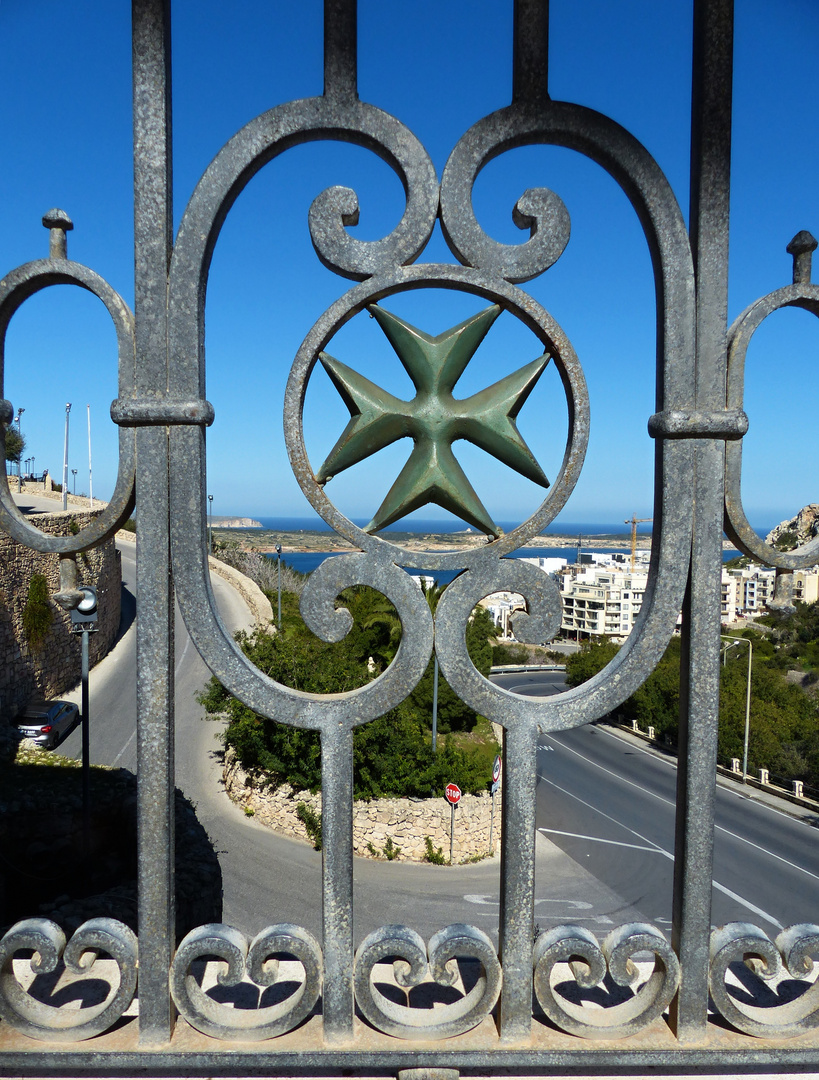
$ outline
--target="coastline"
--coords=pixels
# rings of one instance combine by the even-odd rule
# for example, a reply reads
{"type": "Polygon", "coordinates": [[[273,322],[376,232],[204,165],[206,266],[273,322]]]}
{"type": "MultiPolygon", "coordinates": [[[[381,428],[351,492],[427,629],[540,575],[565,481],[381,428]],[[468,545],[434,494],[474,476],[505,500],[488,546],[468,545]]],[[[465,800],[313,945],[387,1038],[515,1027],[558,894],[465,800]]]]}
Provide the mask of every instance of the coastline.
{"type": "MultiPolygon", "coordinates": [[[[279,543],[283,553],[314,553],[354,551],[358,549],[346,539],[331,531],[308,530],[276,531],[262,528],[239,532],[236,527],[225,527],[214,523],[213,530],[215,538],[237,542],[244,550],[267,554],[274,554],[279,543]]],[[[417,533],[391,532],[387,535],[390,541],[414,552],[441,552],[461,550],[465,548],[482,546],[476,533],[472,531],[451,533],[417,533]]],[[[630,550],[631,538],[629,534],[596,534],[583,537],[583,548],[589,550],[600,548],[630,550]]],[[[578,535],[541,534],[519,544],[521,548],[571,548],[577,545],[578,535]]],[[[638,549],[645,549],[651,546],[652,534],[638,534],[638,549]]],[[[730,541],[723,540],[724,550],[735,550],[730,541]]]]}

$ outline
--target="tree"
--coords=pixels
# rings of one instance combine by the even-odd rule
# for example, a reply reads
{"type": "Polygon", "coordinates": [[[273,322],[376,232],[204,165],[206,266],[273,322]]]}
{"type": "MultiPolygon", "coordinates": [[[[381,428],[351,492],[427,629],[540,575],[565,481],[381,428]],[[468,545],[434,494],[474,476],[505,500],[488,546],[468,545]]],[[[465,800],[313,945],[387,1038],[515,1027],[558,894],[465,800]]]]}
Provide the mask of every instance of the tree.
{"type": "MultiPolygon", "coordinates": [[[[251,661],[274,680],[302,691],[321,694],[346,692],[369,681],[393,659],[399,643],[397,611],[383,595],[364,585],[345,590],[338,599],[352,614],[354,623],[346,637],[336,644],[326,644],[309,631],[299,615],[295,594],[283,593],[282,628],[274,636],[261,631],[239,637],[239,643],[251,661]],[[370,658],[374,658],[376,671],[371,670],[370,658]]],[[[493,759],[476,748],[446,744],[435,755],[428,734],[431,715],[410,698],[383,716],[355,729],[353,736],[355,798],[369,799],[385,795],[426,797],[441,792],[447,782],[454,781],[465,791],[475,793],[486,789],[493,759]]],[[[317,790],[320,785],[321,755],[319,734],[277,723],[259,715],[230,694],[213,677],[200,699],[208,712],[228,714],[224,743],[235,751],[244,768],[274,786],[286,781],[296,790],[317,790]]],[[[467,643],[476,666],[486,673],[492,660],[488,638],[493,630],[489,614],[477,608],[467,631],[467,643]]],[[[453,702],[448,704],[449,724],[472,727],[476,717],[441,680],[438,693],[445,687],[453,702]]]]}
{"type": "Polygon", "coordinates": [[[24,436],[17,429],[12,426],[7,426],[5,432],[5,460],[19,463],[26,446],[26,441],[24,436]]]}

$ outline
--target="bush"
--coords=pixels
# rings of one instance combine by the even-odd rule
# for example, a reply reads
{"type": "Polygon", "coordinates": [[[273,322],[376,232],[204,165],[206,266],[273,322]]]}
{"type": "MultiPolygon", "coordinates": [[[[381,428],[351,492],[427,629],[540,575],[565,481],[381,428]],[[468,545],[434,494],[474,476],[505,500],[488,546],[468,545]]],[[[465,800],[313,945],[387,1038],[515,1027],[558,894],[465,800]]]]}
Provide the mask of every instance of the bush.
{"type": "MultiPolygon", "coordinates": [[[[297,613],[297,596],[283,593],[283,624],[280,632],[272,635],[260,631],[237,639],[252,662],[275,681],[308,693],[325,694],[349,691],[373,679],[372,664],[377,669],[391,660],[398,643],[394,633],[398,615],[382,595],[364,586],[346,590],[340,599],[354,617],[353,627],[340,643],[328,645],[309,632],[297,613]]],[[[452,740],[441,739],[437,755],[432,751],[430,734],[432,671],[430,663],[428,685],[382,717],[356,728],[353,734],[354,798],[366,800],[388,796],[428,797],[441,794],[448,782],[456,782],[465,792],[478,793],[488,787],[494,753],[487,755],[483,745],[460,747],[452,740]]],[[[261,716],[229,694],[212,678],[199,699],[209,713],[225,714],[229,720],[223,742],[235,752],[244,769],[274,786],[287,782],[296,790],[318,791],[321,784],[321,747],[318,733],[276,723],[261,716]]],[[[459,726],[474,727],[479,718],[460,701],[441,678],[439,685],[440,732],[459,726]]],[[[472,651],[481,669],[490,670],[490,648],[486,631],[487,614],[477,612],[471,623],[472,651]]]]}
{"type": "Polygon", "coordinates": [[[431,838],[428,835],[425,839],[425,853],[424,860],[435,865],[445,865],[446,861],[443,855],[442,848],[434,848],[431,838]]]}
{"type": "Polygon", "coordinates": [[[306,832],[313,843],[314,850],[322,851],[322,815],[316,812],[309,806],[302,802],[298,804],[296,813],[299,820],[304,824],[306,832]]]}
{"type": "Polygon", "coordinates": [[[54,616],[51,606],[47,578],[38,572],[31,576],[27,601],[22,616],[23,627],[27,642],[32,649],[38,649],[41,645],[50,631],[54,616]]]}

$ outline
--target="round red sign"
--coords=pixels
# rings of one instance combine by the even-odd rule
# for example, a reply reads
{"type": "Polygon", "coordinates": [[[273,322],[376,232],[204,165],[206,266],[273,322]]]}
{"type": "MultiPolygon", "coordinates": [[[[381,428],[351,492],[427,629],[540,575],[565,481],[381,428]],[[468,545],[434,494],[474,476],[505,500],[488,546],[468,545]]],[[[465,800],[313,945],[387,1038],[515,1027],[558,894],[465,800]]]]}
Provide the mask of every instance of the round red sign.
{"type": "Polygon", "coordinates": [[[450,804],[455,805],[459,803],[462,794],[460,789],[455,783],[451,783],[446,786],[445,793],[446,798],[450,804]]]}

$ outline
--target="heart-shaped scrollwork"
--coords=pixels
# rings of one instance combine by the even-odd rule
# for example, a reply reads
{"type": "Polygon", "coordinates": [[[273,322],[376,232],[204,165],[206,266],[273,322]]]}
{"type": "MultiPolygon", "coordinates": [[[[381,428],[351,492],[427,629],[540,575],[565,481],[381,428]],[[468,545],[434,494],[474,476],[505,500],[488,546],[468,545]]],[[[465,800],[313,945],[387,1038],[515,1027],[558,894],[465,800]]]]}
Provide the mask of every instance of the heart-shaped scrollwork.
{"type": "Polygon", "coordinates": [[[534,949],[534,986],[537,999],[547,1017],[562,1030],[586,1039],[611,1039],[627,1037],[643,1029],[660,1016],[670,1003],[679,986],[680,968],[676,955],[660,931],[648,924],[627,924],[610,932],[601,945],[588,929],[577,926],[558,926],[539,936],[534,949]],[[557,988],[558,965],[568,965],[577,988],[598,993],[603,1009],[589,1008],[582,1003],[580,994],[572,994],[572,1000],[557,988]],[[619,986],[632,988],[632,994],[605,1007],[612,994],[601,986],[607,975],[619,986]],[[634,955],[647,951],[654,955],[654,968],[646,981],[641,982],[640,970],[633,960],[634,955]]]}
{"type": "Polygon", "coordinates": [[[181,942],[171,966],[171,992],[179,1012],[192,1026],[206,1034],[224,1040],[259,1040],[273,1038],[293,1029],[312,1012],[321,991],[322,960],[320,947],[311,934],[296,925],[285,923],[265,928],[250,943],[240,931],[223,924],[208,924],[191,931],[181,942]],[[217,984],[221,987],[238,987],[248,976],[257,989],[277,986],[282,990],[289,984],[281,978],[280,958],[285,955],[294,956],[303,966],[303,979],[288,996],[272,1004],[250,1009],[234,1008],[220,1002],[203,989],[198,978],[190,971],[196,961],[215,956],[226,963],[227,969],[218,973],[217,984]]]}
{"type": "Polygon", "coordinates": [[[717,1010],[732,1026],[749,1035],[768,1038],[794,1038],[819,1026],[819,982],[814,982],[797,995],[794,982],[781,982],[782,965],[794,979],[805,980],[812,976],[815,958],[819,958],[819,926],[812,924],[794,925],[781,932],[773,942],[759,929],[749,923],[733,922],[713,931],[711,938],[710,992],[717,1010]],[[778,979],[776,988],[764,985],[778,979]],[[729,987],[728,975],[734,976],[729,987]]]}
{"type": "Polygon", "coordinates": [[[96,918],[82,924],[68,942],[59,926],[47,919],[32,918],[17,922],[0,941],[0,1015],[8,1024],[31,1038],[44,1041],[81,1041],[100,1034],[109,1029],[126,1011],[134,998],[137,980],[137,938],[128,927],[114,919],[96,918]],[[18,953],[33,950],[34,954],[29,963],[34,976],[60,975],[61,960],[68,971],[76,975],[95,975],[93,979],[84,979],[50,988],[49,997],[61,1005],[51,1004],[37,997],[37,978],[25,988],[19,981],[15,969],[15,958],[18,953]],[[100,955],[109,956],[118,969],[118,984],[111,986],[108,968],[95,963],[100,955]],[[64,1000],[90,1001],[79,1009],[60,1007],[64,1000]],[[99,998],[103,986],[107,987],[101,1002],[99,998]]]}
{"type": "Polygon", "coordinates": [[[501,967],[491,940],[480,929],[464,924],[452,924],[431,937],[428,950],[419,934],[406,926],[385,926],[369,935],[357,950],[355,961],[355,989],[358,1006],[368,1021],[380,1031],[404,1039],[443,1039],[464,1033],[481,1023],[490,1013],[498,998],[501,985],[501,967]],[[388,960],[392,961],[396,995],[424,984],[453,989],[460,976],[464,981],[464,995],[435,1009],[412,1007],[386,997],[375,981],[374,967],[388,960]]]}

